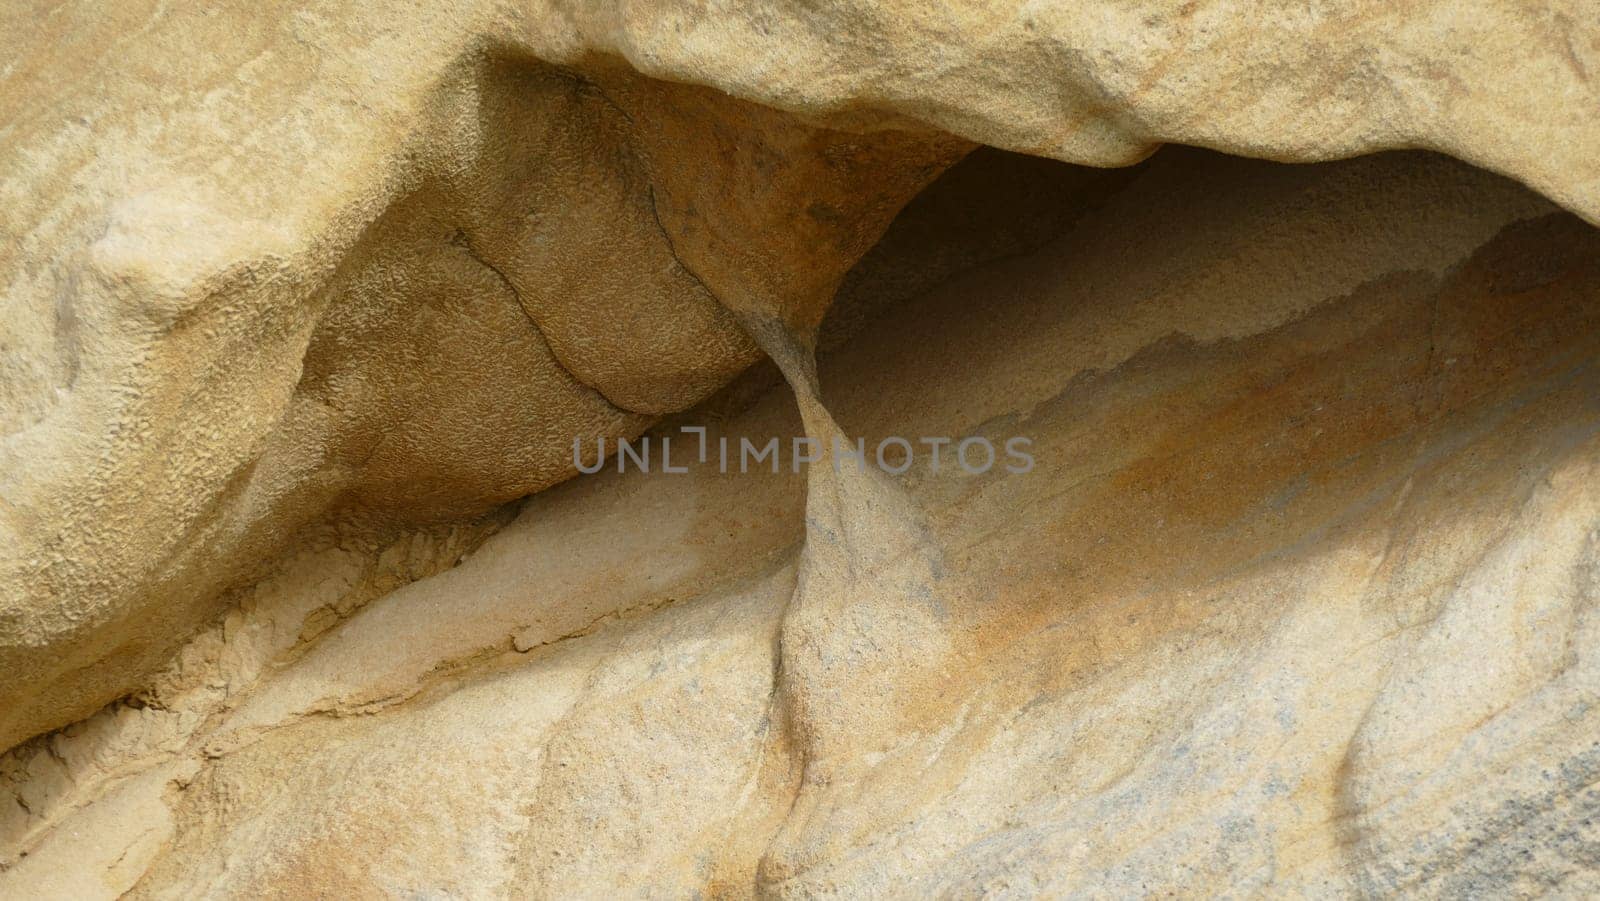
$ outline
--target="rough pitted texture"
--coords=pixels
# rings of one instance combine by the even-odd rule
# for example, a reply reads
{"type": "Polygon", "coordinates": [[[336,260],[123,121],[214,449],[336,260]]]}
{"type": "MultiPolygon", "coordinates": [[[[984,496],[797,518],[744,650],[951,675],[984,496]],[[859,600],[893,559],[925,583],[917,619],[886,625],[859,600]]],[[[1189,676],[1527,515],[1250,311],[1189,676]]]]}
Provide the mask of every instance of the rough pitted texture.
{"type": "MultiPolygon", "coordinates": [[[[1012,258],[939,252],[945,286],[880,315],[823,361],[820,396],[804,349],[771,319],[751,325],[795,381],[803,420],[787,388],[694,415],[718,436],[1029,434],[1039,466],[1027,475],[973,477],[923,461],[902,479],[853,472],[601,473],[541,493],[454,568],[382,595],[382,586],[452,564],[482,531],[406,540],[372,563],[338,546],[293,558],[220,625],[194,638],[146,696],[11,753],[0,771],[19,803],[0,819],[15,854],[0,887],[65,896],[454,895],[933,894],[1252,890],[1591,893],[1600,887],[1600,718],[1600,493],[1600,232],[1505,181],[1433,156],[1390,155],[1316,167],[1288,167],[1171,150],[1134,172],[1063,180],[1010,208],[1012,258]],[[1031,251],[1033,227],[1058,233],[1031,251]]],[[[932,241],[928,217],[968,205],[971,191],[1025,169],[994,155],[975,156],[914,204],[883,246],[924,238],[850,282],[888,284],[925,249],[993,241],[952,222],[932,241]]]]}
{"type": "MultiPolygon", "coordinates": [[[[460,22],[350,8],[331,21],[302,11],[268,21],[253,4],[231,11],[153,11],[145,29],[207,47],[211,63],[171,77],[95,73],[67,92],[42,86],[76,58],[60,54],[59,33],[33,28],[5,93],[22,107],[5,135],[4,231],[23,238],[0,252],[0,273],[15,304],[5,332],[0,625],[0,747],[84,715],[133,688],[234,591],[294,548],[302,530],[337,521],[352,545],[381,546],[402,526],[471,517],[571,476],[572,437],[635,435],[658,415],[692,406],[756,359],[757,351],[715,296],[778,298],[794,322],[815,325],[843,274],[909,197],[970,145],[944,135],[840,134],[701,88],[646,81],[616,65],[581,77],[503,49],[470,44],[460,22]],[[715,260],[698,275],[679,260],[685,253],[715,260]]],[[[148,34],[133,46],[160,62],[177,52],[148,34]]],[[[86,9],[88,39],[112,27],[86,9]]]]}
{"type": "Polygon", "coordinates": [[[520,4],[10,5],[0,28],[0,575],[0,749],[0,896],[720,895],[883,895],[1272,891],[1471,894],[1600,892],[1600,494],[1600,87],[1600,4],[1481,3],[809,4],[520,4]],[[853,472],[572,476],[571,439],[637,435],[665,417],[746,436],[1030,435],[1039,467],[1024,476],[853,472]],[[1132,169],[1095,171],[979,149],[981,143],[1094,166],[1136,164],[1165,141],[1301,162],[1404,146],[1439,150],[1525,184],[1422,152],[1296,167],[1173,148],[1132,169]]]}
{"type": "Polygon", "coordinates": [[[1593,221],[1600,216],[1600,95],[1588,73],[1600,68],[1596,3],[1326,3],[1290,11],[1247,3],[955,7],[859,3],[786,10],[740,6],[461,3],[429,6],[373,3],[314,10],[249,4],[12,6],[5,16],[5,131],[0,134],[0,276],[12,305],[4,329],[1,665],[14,676],[0,692],[0,746],[68,721],[133,688],[190,632],[318,522],[343,521],[378,546],[407,524],[468,516],[571,475],[561,448],[567,436],[636,434],[653,415],[686,408],[756,357],[725,309],[773,310],[804,330],[819,322],[839,279],[909,196],[974,141],[1095,165],[1131,163],[1168,140],[1281,159],[1319,159],[1396,146],[1432,147],[1521,179],[1593,221]]]}

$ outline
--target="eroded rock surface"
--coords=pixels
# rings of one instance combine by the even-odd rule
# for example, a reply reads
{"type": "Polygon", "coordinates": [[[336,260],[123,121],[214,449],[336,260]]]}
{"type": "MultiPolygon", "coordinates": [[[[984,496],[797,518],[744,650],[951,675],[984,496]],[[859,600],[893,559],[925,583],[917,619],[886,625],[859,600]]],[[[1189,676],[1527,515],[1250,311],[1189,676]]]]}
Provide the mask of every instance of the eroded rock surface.
{"type": "MultiPolygon", "coordinates": [[[[64,894],[562,896],[649,893],[905,895],[1252,891],[1588,894],[1597,888],[1600,493],[1600,232],[1510,182],[1431,154],[1389,154],[1321,166],[1285,166],[1172,149],[1100,190],[1041,247],[958,270],[932,291],[882,312],[824,360],[813,386],[802,340],[755,328],[796,381],[743,404],[718,403],[691,416],[720,436],[913,434],[1034,438],[1033,472],[976,476],[922,462],[901,478],[843,472],[598,473],[540,493],[458,565],[372,600],[307,641],[298,624],[370,582],[337,552],[296,560],[215,632],[202,635],[143,707],[119,706],[9,756],[11,862],[4,884],[64,894]]],[[[456,558],[466,537],[406,543],[383,569],[456,558]]],[[[932,188],[922,209],[956,206],[974,167],[1005,167],[990,154],[932,188]]],[[[1019,198],[1013,222],[1046,215],[1019,198]]]]}
{"type": "Polygon", "coordinates": [[[0,896],[1030,895],[1042,892],[1584,894],[1600,891],[1596,596],[1600,591],[1600,236],[1600,8],[1593,3],[1063,4],[1052,7],[569,3],[333,6],[13,4],[0,20],[0,477],[0,807],[0,896]],[[1030,436],[1038,466],[1027,474],[834,470],[572,475],[571,443],[687,424],[738,437],[1030,436]],[[1416,151],[1294,167],[1159,145],[1167,141],[1302,163],[1401,147],[1416,151]]]}
{"type": "MultiPolygon", "coordinates": [[[[774,297],[797,324],[815,326],[841,278],[910,196],[971,145],[945,135],[836,133],[707,89],[647,81],[616,65],[580,77],[506,49],[462,44],[477,33],[402,14],[405,78],[384,83],[394,49],[375,33],[357,54],[347,29],[372,26],[352,9],[336,24],[301,11],[267,27],[257,42],[221,41],[215,66],[174,79],[88,78],[65,97],[36,83],[65,62],[49,41],[24,49],[6,94],[22,107],[6,136],[6,233],[23,237],[0,263],[9,270],[5,407],[0,668],[0,747],[79,717],[128,691],[274,561],[296,550],[302,531],[336,523],[352,546],[379,548],[405,526],[464,520],[571,476],[572,437],[636,435],[658,415],[692,406],[758,357],[719,298],[774,297]],[[94,139],[61,144],[60,119],[95,121],[94,139]],[[174,148],[194,134],[229,129],[251,135],[207,137],[203,160],[174,148]],[[333,66],[301,72],[286,52],[333,66]],[[139,133],[122,145],[104,136],[124,126],[139,133]]],[[[244,3],[234,13],[151,11],[147,27],[192,42],[264,14],[244,3]]],[[[172,53],[147,36],[146,53],[172,53]]]]}
{"type": "Polygon", "coordinates": [[[775,308],[802,330],[817,325],[840,279],[909,196],[976,142],[1088,164],[1130,164],[1168,140],[1284,160],[1326,159],[1391,147],[1431,147],[1519,179],[1594,222],[1600,215],[1600,42],[1596,3],[1325,3],[1294,10],[1248,2],[939,6],[854,1],[789,10],[757,5],[455,2],[421,9],[383,2],[305,9],[287,5],[13,4],[4,12],[0,104],[0,280],[8,300],[0,385],[0,576],[1,747],[73,720],[138,687],[183,639],[299,546],[299,533],[333,523],[369,551],[414,524],[460,520],[570,476],[561,448],[572,434],[625,436],[702,399],[757,356],[726,311],[775,308]]]}

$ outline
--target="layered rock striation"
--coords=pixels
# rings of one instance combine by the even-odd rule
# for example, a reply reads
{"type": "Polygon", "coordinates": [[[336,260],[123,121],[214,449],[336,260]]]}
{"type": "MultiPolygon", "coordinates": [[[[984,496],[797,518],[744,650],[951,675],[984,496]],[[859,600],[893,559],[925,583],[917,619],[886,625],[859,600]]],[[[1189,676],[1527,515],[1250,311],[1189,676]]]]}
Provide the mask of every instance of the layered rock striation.
{"type": "Polygon", "coordinates": [[[951,10],[850,3],[810,8],[456,4],[429,8],[13,7],[0,92],[0,279],[11,302],[0,329],[0,748],[0,895],[38,896],[1009,895],[1154,892],[1574,894],[1600,891],[1600,642],[1600,322],[1600,47],[1593,4],[1438,3],[1269,10],[1249,4],[951,10]],[[977,473],[919,458],[892,475],[827,453],[807,468],[576,473],[572,439],[684,436],[683,425],[731,439],[1028,438],[1035,467],[977,473]]]}

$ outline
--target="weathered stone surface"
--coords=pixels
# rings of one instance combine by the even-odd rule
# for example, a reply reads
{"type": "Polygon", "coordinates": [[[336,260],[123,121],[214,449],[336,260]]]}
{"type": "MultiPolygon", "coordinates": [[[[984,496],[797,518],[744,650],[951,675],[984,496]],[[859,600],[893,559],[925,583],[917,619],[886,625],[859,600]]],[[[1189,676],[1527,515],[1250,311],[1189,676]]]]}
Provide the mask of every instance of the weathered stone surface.
{"type": "MultiPolygon", "coordinates": [[[[1049,221],[1059,234],[1036,250],[959,269],[921,299],[886,310],[822,362],[821,397],[803,424],[782,385],[712,425],[712,435],[785,436],[832,426],[873,442],[888,434],[1032,436],[1034,472],[976,477],[922,462],[901,480],[793,473],[594,474],[538,494],[459,565],[372,600],[307,643],[300,626],[385,573],[454,560],[467,537],[407,542],[374,571],[338,549],[294,560],[221,626],[196,639],[141,707],[119,706],[10,756],[9,847],[29,851],[0,876],[7,888],[158,897],[287,895],[940,894],[1251,890],[1302,892],[1590,892],[1596,889],[1600,554],[1600,232],[1506,181],[1434,155],[1397,153],[1305,168],[1172,149],[1099,189],[1071,217],[1016,197],[1012,222],[1049,221]]],[[[918,215],[959,206],[981,171],[1010,165],[992,153],[960,167],[908,212],[907,230],[928,234],[918,215]]]]}
{"type": "Polygon", "coordinates": [[[1600,163],[1600,6],[1495,2],[978,6],[552,3],[337,6],[12,4],[0,23],[0,619],[0,804],[0,895],[1019,894],[1248,891],[1479,894],[1600,891],[1596,638],[1600,163]],[[835,472],[572,477],[571,438],[632,436],[686,410],[724,435],[1031,435],[1038,468],[1022,476],[835,472]],[[1102,172],[982,150],[917,194],[981,143],[1093,166],[1136,164],[1166,141],[1294,162],[1398,148],[1437,149],[1483,168],[1417,152],[1301,167],[1169,149],[1140,167],[1102,172]],[[718,392],[765,353],[790,384],[763,368],[718,392]]]}
{"type": "Polygon", "coordinates": [[[0,403],[4,484],[0,667],[14,675],[0,694],[0,746],[68,721],[133,688],[188,634],[316,524],[338,520],[378,546],[407,524],[469,516],[568,476],[559,445],[574,432],[624,435],[698,400],[756,357],[724,310],[775,306],[800,327],[817,323],[840,277],[901,204],[972,141],[1095,165],[1131,163],[1167,140],[1280,159],[1314,160],[1397,146],[1432,147],[1522,180],[1593,221],[1600,217],[1600,96],[1589,74],[1600,67],[1593,0],[1559,3],[1318,4],[1305,8],[1174,2],[1102,5],[935,7],[842,3],[780,11],[762,5],[602,4],[354,4],[315,10],[236,3],[189,10],[157,4],[13,6],[5,14],[4,129],[0,141],[0,279],[8,297],[0,403]]]}
{"type": "MultiPolygon", "coordinates": [[[[221,35],[262,13],[244,3],[231,13],[153,11],[147,27],[184,42],[218,43],[215,66],[172,78],[85,80],[66,98],[35,83],[68,63],[43,31],[36,47],[19,48],[18,125],[6,135],[6,233],[23,236],[4,261],[16,313],[6,319],[3,580],[0,650],[0,747],[85,714],[129,690],[268,562],[292,551],[302,530],[337,521],[351,543],[379,547],[401,526],[471,517],[568,477],[573,435],[635,435],[655,417],[701,400],[754,360],[757,352],[714,296],[780,295],[797,322],[818,321],[840,278],[906,199],[969,145],[940,135],[834,133],[705,89],[648,82],[617,68],[584,77],[462,43],[477,33],[396,12],[407,35],[375,31],[377,11],[344,10],[339,29],[306,12],[288,16],[251,41],[221,35]],[[94,136],[63,145],[59,122],[95,121],[94,136]],[[712,259],[703,283],[678,257],[712,259]]],[[[148,35],[138,46],[158,63],[175,51],[148,35]]]]}

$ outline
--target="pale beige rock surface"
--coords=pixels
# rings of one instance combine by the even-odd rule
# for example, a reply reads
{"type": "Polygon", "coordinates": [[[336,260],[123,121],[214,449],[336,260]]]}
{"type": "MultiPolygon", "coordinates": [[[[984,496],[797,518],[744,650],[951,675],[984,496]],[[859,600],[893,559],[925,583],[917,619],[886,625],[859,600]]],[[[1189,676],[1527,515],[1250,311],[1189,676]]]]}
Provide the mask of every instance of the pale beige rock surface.
{"type": "MultiPolygon", "coordinates": [[[[1129,174],[1037,251],[967,269],[921,299],[886,311],[824,362],[822,392],[848,434],[1032,435],[1038,467],[1026,475],[974,477],[920,465],[903,480],[810,478],[788,472],[593,475],[542,493],[459,565],[373,600],[308,643],[302,627],[383,577],[455,559],[469,533],[405,542],[375,568],[338,549],[293,560],[221,626],[198,637],[141,707],[119,706],[10,756],[12,865],[0,878],[17,890],[148,896],[771,894],[903,895],[1093,891],[1485,892],[1594,891],[1599,873],[1595,599],[1600,537],[1600,233],[1509,183],[1437,157],[1409,154],[1298,168],[1172,150],[1129,174]]],[[[779,386],[728,419],[706,411],[714,435],[797,435],[791,395],[779,386]]],[[[979,166],[1000,182],[1009,160],[987,154],[962,166],[908,212],[908,221],[959,205],[979,166]]],[[[1024,205],[1012,222],[1054,214],[1024,205]]]]}
{"type": "Polygon", "coordinates": [[[0,896],[478,896],[1274,893],[1590,894],[1600,890],[1600,676],[1595,598],[1600,591],[1600,235],[1600,8],[1593,3],[1154,4],[1025,6],[571,4],[300,7],[12,4],[0,13],[0,426],[0,748],[0,896]],[[687,409],[717,435],[1030,435],[1038,468],[1024,475],[838,472],[571,476],[571,437],[630,436],[687,409]],[[1422,152],[1295,167],[1175,148],[1134,169],[1088,170],[981,150],[920,191],[978,143],[1097,166],[1135,163],[1165,141],[1285,160],[1329,159],[1400,146],[1438,149],[1524,183],[1422,152]],[[716,394],[766,350],[793,387],[761,368],[716,394]],[[807,348],[831,303],[820,378],[807,348]]]}

